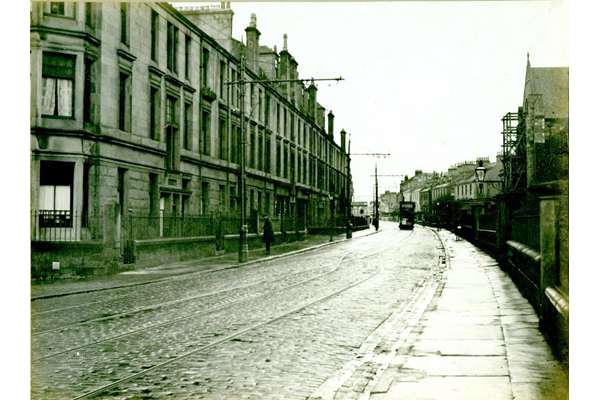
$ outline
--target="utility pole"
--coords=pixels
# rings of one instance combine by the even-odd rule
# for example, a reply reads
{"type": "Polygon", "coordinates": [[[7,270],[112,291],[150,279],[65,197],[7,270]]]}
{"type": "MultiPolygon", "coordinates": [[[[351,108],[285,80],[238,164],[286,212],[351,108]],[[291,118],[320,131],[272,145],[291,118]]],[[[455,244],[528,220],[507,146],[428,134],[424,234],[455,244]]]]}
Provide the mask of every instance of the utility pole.
{"type": "Polygon", "coordinates": [[[346,188],[346,198],[347,202],[346,207],[346,239],[352,238],[352,226],[350,221],[351,219],[351,194],[350,187],[351,181],[350,176],[351,172],[350,165],[351,160],[350,153],[351,155],[350,147],[351,141],[349,136],[348,140],[347,163],[347,173],[346,177],[347,181],[346,188]]]}
{"type": "Polygon", "coordinates": [[[238,262],[243,263],[248,261],[249,252],[247,239],[248,229],[246,218],[246,173],[245,169],[246,147],[246,136],[244,128],[246,123],[245,108],[245,83],[244,79],[245,73],[245,60],[242,54],[240,61],[240,68],[242,80],[244,83],[241,84],[241,102],[240,107],[242,122],[241,120],[240,132],[241,136],[240,141],[240,187],[241,209],[240,234],[240,239],[238,257],[238,262]]]}
{"type": "MultiPolygon", "coordinates": [[[[248,229],[246,218],[246,171],[245,167],[246,149],[246,135],[244,129],[246,123],[245,108],[245,85],[252,82],[259,83],[307,82],[322,81],[340,81],[345,80],[341,77],[337,78],[307,79],[286,79],[264,80],[260,79],[256,80],[246,80],[245,75],[245,59],[243,55],[240,58],[240,80],[225,82],[226,85],[241,85],[241,100],[240,111],[241,115],[240,140],[240,195],[242,204],[241,211],[238,262],[242,263],[248,261],[248,245],[247,241],[248,229]]],[[[251,120],[249,115],[248,122],[251,120]]]]}
{"type": "Polygon", "coordinates": [[[375,164],[375,223],[376,231],[378,231],[379,225],[379,208],[378,191],[378,187],[377,168],[377,164],[375,164]]]}
{"type": "MultiPolygon", "coordinates": [[[[406,175],[402,174],[383,174],[377,175],[377,173],[376,171],[376,175],[372,175],[372,177],[375,176],[377,181],[378,176],[379,177],[402,177],[406,175]]],[[[397,189],[394,187],[385,187],[382,189],[397,189]]]]}
{"type": "MultiPolygon", "coordinates": [[[[377,166],[375,163],[375,178],[376,176],[375,183],[375,215],[376,231],[379,227],[379,217],[378,198],[377,175],[377,166]]],[[[377,158],[386,158],[390,156],[390,152],[386,153],[355,153],[351,155],[358,156],[369,156],[377,158]]],[[[348,151],[348,156],[350,161],[350,151],[348,151]]]]}

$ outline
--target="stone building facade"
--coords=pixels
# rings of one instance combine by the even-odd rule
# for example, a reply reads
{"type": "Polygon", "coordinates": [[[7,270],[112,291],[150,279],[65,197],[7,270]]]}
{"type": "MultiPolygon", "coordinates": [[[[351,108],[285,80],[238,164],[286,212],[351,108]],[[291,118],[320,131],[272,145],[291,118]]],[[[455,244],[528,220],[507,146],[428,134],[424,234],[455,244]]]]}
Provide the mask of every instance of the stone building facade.
{"type": "Polygon", "coordinates": [[[34,242],[64,241],[77,242],[103,242],[103,252],[112,247],[119,254],[120,233],[128,214],[153,216],[238,215],[241,209],[240,152],[245,151],[247,181],[246,211],[255,219],[263,214],[303,219],[308,224],[327,218],[331,195],[343,205],[351,184],[344,132],[334,141],[334,115],[317,102],[317,86],[301,82],[265,83],[257,80],[298,80],[297,62],[287,47],[285,36],[282,51],[261,46],[255,16],[246,29],[246,45],[230,37],[233,12],[226,2],[219,6],[176,9],[166,3],[68,2],[32,2],[31,7],[30,47],[31,65],[31,237],[34,242]]]}

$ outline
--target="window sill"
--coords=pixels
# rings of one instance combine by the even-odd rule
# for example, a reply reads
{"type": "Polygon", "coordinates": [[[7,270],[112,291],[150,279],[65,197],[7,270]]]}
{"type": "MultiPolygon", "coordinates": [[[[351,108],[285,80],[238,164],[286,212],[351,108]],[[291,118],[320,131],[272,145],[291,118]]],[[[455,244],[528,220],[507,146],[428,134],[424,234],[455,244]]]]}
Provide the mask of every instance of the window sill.
{"type": "Polygon", "coordinates": [[[75,121],[76,119],[75,117],[71,116],[62,116],[48,115],[44,115],[43,113],[42,118],[44,118],[54,120],[68,120],[75,121]]]}
{"type": "Polygon", "coordinates": [[[75,21],[77,19],[73,16],[70,16],[58,14],[48,13],[44,13],[44,17],[50,17],[62,19],[75,21]]]}

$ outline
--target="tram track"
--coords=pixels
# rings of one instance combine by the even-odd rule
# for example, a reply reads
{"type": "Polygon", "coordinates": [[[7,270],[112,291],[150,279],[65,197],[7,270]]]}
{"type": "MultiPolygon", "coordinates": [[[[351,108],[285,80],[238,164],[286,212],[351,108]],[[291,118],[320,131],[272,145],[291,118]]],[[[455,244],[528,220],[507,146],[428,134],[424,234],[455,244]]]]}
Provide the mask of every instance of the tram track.
{"type": "MultiPolygon", "coordinates": [[[[90,391],[75,398],[87,398],[106,391],[119,385],[156,370],[230,340],[235,339],[252,330],[271,324],[288,316],[338,295],[373,278],[378,275],[383,267],[380,260],[381,254],[409,237],[409,235],[393,242],[393,243],[383,249],[379,248],[377,252],[367,252],[357,256],[357,251],[347,251],[340,256],[334,269],[314,277],[278,289],[226,304],[207,310],[138,329],[81,346],[71,348],[33,360],[34,363],[44,361],[67,353],[78,352],[84,349],[112,341],[119,341],[128,336],[149,332],[155,329],[212,313],[230,308],[234,308],[241,303],[247,303],[251,300],[256,300],[262,297],[272,296],[279,292],[287,292],[293,288],[297,288],[312,281],[317,281],[322,278],[339,271],[341,265],[348,261],[357,261],[367,258],[378,257],[379,269],[373,273],[359,280],[346,285],[333,292],[320,297],[315,300],[279,314],[265,321],[256,323],[219,338],[192,350],[183,352],[165,361],[159,362],[150,367],[145,366],[142,371],[136,372],[90,391]]],[[[178,303],[190,301],[209,294],[192,298],[180,299],[172,303],[178,303]]],[[[230,288],[222,293],[230,292],[239,288],[230,288]]],[[[157,305],[143,307],[148,309],[157,305]]],[[[255,285],[242,285],[246,287],[255,285]]]]}
{"type": "MultiPolygon", "coordinates": [[[[282,313],[265,321],[260,322],[225,336],[208,344],[183,353],[173,358],[159,363],[147,368],[91,390],[73,398],[73,400],[91,398],[106,392],[121,385],[158,370],[219,345],[238,338],[247,333],[274,323],[296,313],[331,299],[378,276],[383,271],[383,264],[381,260],[381,254],[411,236],[412,233],[380,251],[359,257],[353,261],[359,260],[370,257],[377,256],[378,263],[378,267],[376,271],[359,280],[345,286],[335,291],[308,303],[282,313]]],[[[348,251],[340,259],[336,267],[336,271],[344,261],[354,251],[348,251]]]]}
{"type": "MultiPolygon", "coordinates": [[[[33,337],[54,332],[59,332],[65,329],[86,324],[120,318],[120,317],[133,315],[133,314],[170,306],[198,299],[234,292],[234,291],[264,284],[272,283],[290,278],[290,274],[287,273],[279,278],[271,280],[264,280],[245,285],[242,285],[199,295],[171,301],[157,301],[153,304],[115,312],[105,313],[99,317],[82,319],[79,316],[77,322],[62,324],[62,325],[36,332],[34,326],[31,336],[33,337]]],[[[134,295],[129,295],[118,296],[103,300],[79,304],[38,312],[32,311],[32,318],[36,318],[43,314],[53,313],[87,307],[114,302],[134,295]]],[[[295,275],[305,274],[321,267],[315,267],[308,270],[305,269],[295,275]]],[[[276,260],[263,262],[262,264],[267,264],[276,260]]],[[[179,276],[174,278],[182,279],[179,276]]],[[[154,283],[164,283],[164,281],[154,283]]]]}
{"type": "MultiPolygon", "coordinates": [[[[82,345],[73,347],[60,351],[32,359],[32,362],[37,362],[68,353],[80,350],[110,341],[115,340],[190,319],[206,315],[256,299],[294,288],[325,277],[334,273],[338,270],[344,259],[356,252],[350,251],[345,253],[337,262],[335,266],[332,270],[278,289],[267,292],[260,292],[237,301],[229,302],[225,304],[189,314],[185,316],[154,324],[150,326],[132,330],[123,333],[82,345]]],[[[154,304],[126,312],[109,316],[58,327],[31,335],[33,337],[65,330],[75,326],[131,316],[135,314],[141,313],[159,308],[164,308],[175,305],[208,297],[212,295],[231,293],[236,290],[256,286],[267,281],[261,281],[260,283],[256,283],[240,286],[223,291],[180,299],[167,303],[154,304]]],[[[373,254],[366,254],[356,259],[370,258],[373,254]]],[[[272,283],[290,278],[286,276],[280,279],[267,282],[272,283]]],[[[408,236],[394,243],[390,248],[408,237],[408,236]]],[[[388,247],[382,251],[389,249],[388,247]]]]}
{"type": "MultiPolygon", "coordinates": [[[[43,311],[44,314],[56,313],[67,310],[71,310],[70,315],[74,316],[69,323],[64,323],[47,329],[37,330],[44,325],[44,320],[40,319],[41,315],[32,311],[32,319],[38,318],[32,330],[32,338],[46,333],[57,332],[72,327],[80,326],[94,322],[104,321],[154,309],[163,308],[167,306],[229,293],[252,287],[290,279],[297,275],[305,275],[320,269],[325,269],[335,264],[331,263],[327,265],[319,265],[312,267],[300,266],[301,272],[291,272],[277,271],[278,276],[274,279],[260,280],[247,284],[226,287],[221,290],[213,290],[197,295],[188,296],[182,299],[169,300],[169,298],[187,293],[193,293],[203,289],[198,287],[199,282],[205,287],[210,287],[211,282],[203,280],[197,275],[191,279],[188,277],[184,290],[179,289],[179,291],[172,289],[164,290],[165,281],[160,282],[163,286],[152,289],[152,292],[137,293],[121,296],[114,296],[104,300],[84,303],[66,307],[43,311]],[[144,296],[155,296],[154,303],[140,307],[128,307],[121,304],[113,305],[121,299],[138,296],[129,302],[138,304],[144,301],[144,296]],[[91,310],[85,315],[81,316],[74,311],[78,308],[91,310]],[[100,314],[98,310],[108,310],[100,314]],[[103,309],[103,304],[110,305],[103,309]]],[[[277,260],[266,260],[261,265],[273,264],[277,260]]],[[[62,319],[69,319],[67,316],[62,319]]]]}
{"type": "MultiPolygon", "coordinates": [[[[208,293],[204,293],[200,295],[187,297],[167,302],[156,303],[148,306],[140,307],[122,312],[96,318],[89,319],[70,324],[64,325],[38,332],[31,333],[32,338],[33,337],[54,332],[57,332],[76,326],[120,318],[126,316],[131,316],[136,314],[161,308],[165,308],[187,302],[229,293],[242,289],[244,289],[260,285],[266,283],[273,283],[279,280],[289,279],[289,276],[285,276],[279,279],[268,281],[261,281],[251,284],[238,286],[224,290],[208,293]]],[[[322,274],[316,277],[299,282],[298,284],[304,283],[313,279],[317,279],[327,274],[322,274]]],[[[311,271],[303,271],[305,272],[294,274],[297,275],[305,274],[311,271]]]]}

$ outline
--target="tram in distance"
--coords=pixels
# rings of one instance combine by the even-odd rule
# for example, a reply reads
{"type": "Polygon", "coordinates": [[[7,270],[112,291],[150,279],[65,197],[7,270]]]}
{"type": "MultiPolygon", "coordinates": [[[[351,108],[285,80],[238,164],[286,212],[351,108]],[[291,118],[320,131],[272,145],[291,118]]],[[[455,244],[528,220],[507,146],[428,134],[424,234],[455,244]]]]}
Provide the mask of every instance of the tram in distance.
{"type": "Polygon", "coordinates": [[[414,227],[414,222],[415,202],[403,201],[399,203],[399,226],[400,230],[412,230],[414,227]]]}

